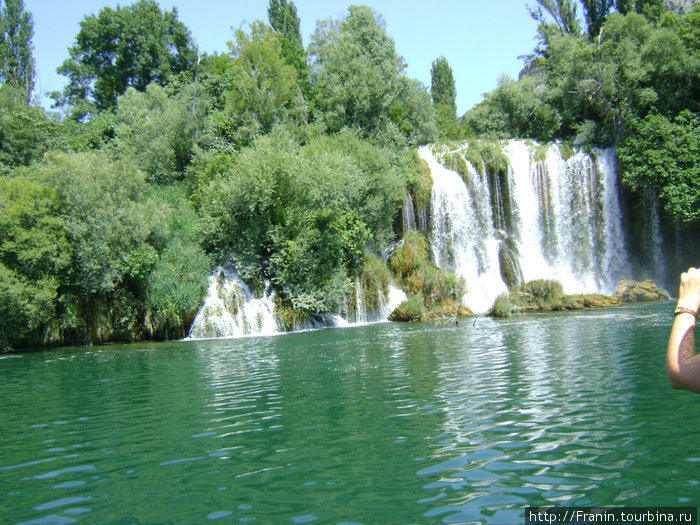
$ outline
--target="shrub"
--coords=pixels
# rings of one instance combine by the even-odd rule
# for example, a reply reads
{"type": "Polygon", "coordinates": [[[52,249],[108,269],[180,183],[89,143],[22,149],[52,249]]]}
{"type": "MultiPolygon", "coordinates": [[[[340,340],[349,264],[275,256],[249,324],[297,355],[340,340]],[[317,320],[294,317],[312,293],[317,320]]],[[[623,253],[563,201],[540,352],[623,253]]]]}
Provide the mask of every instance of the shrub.
{"type": "Polygon", "coordinates": [[[522,306],[533,306],[541,310],[558,310],[564,308],[564,296],[563,287],[560,282],[552,280],[534,280],[526,283],[522,286],[517,295],[523,303],[522,306]]]}
{"type": "Polygon", "coordinates": [[[420,295],[416,294],[410,294],[407,299],[402,302],[389,316],[389,320],[393,321],[408,322],[417,322],[422,320],[425,313],[425,306],[420,295]]]}
{"type": "Polygon", "coordinates": [[[514,311],[514,307],[510,300],[510,296],[507,292],[498,296],[490,312],[491,316],[502,318],[510,317],[514,311]]]}
{"type": "Polygon", "coordinates": [[[389,258],[389,265],[400,286],[409,293],[422,295],[425,306],[430,308],[444,299],[453,299],[458,300],[465,291],[466,286],[463,280],[453,273],[444,271],[437,267],[429,258],[430,249],[426,238],[421,232],[413,231],[405,236],[402,246],[389,258]]]}

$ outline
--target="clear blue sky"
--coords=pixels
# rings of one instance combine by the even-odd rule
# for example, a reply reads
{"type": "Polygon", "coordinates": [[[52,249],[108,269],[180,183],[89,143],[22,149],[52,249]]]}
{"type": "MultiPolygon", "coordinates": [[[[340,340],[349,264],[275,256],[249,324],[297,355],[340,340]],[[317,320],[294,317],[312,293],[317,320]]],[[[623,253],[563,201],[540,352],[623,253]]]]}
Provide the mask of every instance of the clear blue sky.
{"type": "MultiPolygon", "coordinates": [[[[402,56],[407,64],[406,74],[429,87],[431,63],[440,56],[445,56],[453,70],[456,85],[458,111],[460,115],[482,99],[482,94],[496,87],[498,77],[504,73],[516,78],[523,64],[519,56],[531,53],[535,45],[536,23],[528,15],[527,4],[535,4],[534,0],[369,0],[364,2],[348,0],[295,0],[305,46],[316,27],[317,20],[336,19],[344,16],[349,5],[368,5],[384,17],[387,32],[394,40],[398,54],[402,56]]],[[[72,45],[79,30],[79,23],[86,15],[98,14],[103,6],[131,5],[132,1],[100,0],[24,0],[26,10],[32,13],[34,21],[34,54],[37,64],[36,88],[45,106],[48,92],[63,89],[66,78],[56,73],[56,69],[68,56],[68,48],[72,45]]],[[[209,53],[228,51],[227,42],[233,39],[232,28],[248,29],[248,24],[256,19],[267,21],[268,0],[159,0],[162,10],[177,8],[179,20],[187,26],[202,51],[209,53]]]]}

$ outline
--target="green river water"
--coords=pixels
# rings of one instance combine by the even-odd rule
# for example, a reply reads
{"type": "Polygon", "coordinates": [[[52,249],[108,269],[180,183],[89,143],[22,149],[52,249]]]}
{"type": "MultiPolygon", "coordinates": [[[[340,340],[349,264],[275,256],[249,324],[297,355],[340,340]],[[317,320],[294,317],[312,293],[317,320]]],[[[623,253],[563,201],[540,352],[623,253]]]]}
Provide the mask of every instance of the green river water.
{"type": "Polygon", "coordinates": [[[0,523],[45,524],[91,523],[288,523],[399,524],[460,523],[522,524],[527,506],[697,506],[700,496],[700,397],[670,389],[663,369],[672,303],[605,310],[531,316],[500,321],[481,318],[454,326],[381,324],[268,337],[74,348],[0,356],[0,523]]]}

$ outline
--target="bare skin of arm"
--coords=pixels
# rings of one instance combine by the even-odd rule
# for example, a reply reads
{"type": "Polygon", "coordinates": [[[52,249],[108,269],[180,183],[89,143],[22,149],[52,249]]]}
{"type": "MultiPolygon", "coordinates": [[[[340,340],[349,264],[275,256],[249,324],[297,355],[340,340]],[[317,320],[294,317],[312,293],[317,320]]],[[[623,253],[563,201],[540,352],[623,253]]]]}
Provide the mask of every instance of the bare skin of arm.
{"type": "MultiPolygon", "coordinates": [[[[667,348],[666,367],[671,386],[677,389],[684,389],[700,393],[700,355],[695,355],[694,332],[696,317],[689,313],[680,313],[675,316],[670,335],[667,348]]],[[[681,307],[697,313],[700,303],[700,270],[696,268],[691,268],[686,272],[682,273],[677,307],[681,307]]]]}

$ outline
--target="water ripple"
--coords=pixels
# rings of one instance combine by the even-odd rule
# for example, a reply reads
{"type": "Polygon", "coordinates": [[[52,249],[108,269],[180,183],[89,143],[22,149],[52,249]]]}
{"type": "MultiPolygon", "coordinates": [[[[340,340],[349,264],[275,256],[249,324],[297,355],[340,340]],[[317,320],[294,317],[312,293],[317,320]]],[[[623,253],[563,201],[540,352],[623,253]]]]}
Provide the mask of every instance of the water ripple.
{"type": "Polygon", "coordinates": [[[680,505],[700,484],[695,466],[700,459],[682,444],[700,439],[700,416],[688,398],[669,391],[663,368],[663,347],[669,320],[664,309],[623,308],[612,313],[557,314],[500,322],[480,318],[476,326],[382,325],[264,338],[66,350],[2,360],[0,393],[4,403],[0,421],[4,436],[0,449],[0,510],[11,523],[71,523],[84,518],[92,522],[196,522],[219,521],[370,523],[519,523],[526,505],[680,505]]]}

